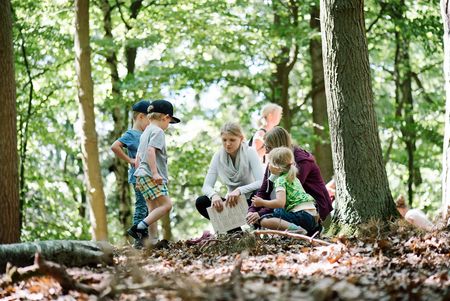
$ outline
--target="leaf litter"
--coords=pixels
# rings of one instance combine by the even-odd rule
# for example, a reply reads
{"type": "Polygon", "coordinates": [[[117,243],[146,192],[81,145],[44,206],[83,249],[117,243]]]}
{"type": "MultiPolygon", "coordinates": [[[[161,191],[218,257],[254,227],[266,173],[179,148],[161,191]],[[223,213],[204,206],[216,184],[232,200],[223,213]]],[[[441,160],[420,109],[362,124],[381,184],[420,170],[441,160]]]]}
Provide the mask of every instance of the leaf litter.
{"type": "Polygon", "coordinates": [[[188,245],[185,241],[169,242],[152,249],[137,251],[127,246],[116,249],[115,267],[69,268],[68,273],[78,281],[95,286],[108,278],[108,284],[99,296],[89,295],[75,291],[63,292],[58,282],[48,277],[36,277],[10,285],[0,292],[1,300],[219,300],[379,300],[420,300],[445,301],[450,300],[450,235],[448,231],[438,231],[431,233],[423,233],[400,222],[382,237],[378,234],[374,237],[366,235],[364,239],[323,239],[333,243],[329,246],[313,246],[307,241],[267,235],[257,237],[251,233],[223,236],[195,245],[188,245]]]}

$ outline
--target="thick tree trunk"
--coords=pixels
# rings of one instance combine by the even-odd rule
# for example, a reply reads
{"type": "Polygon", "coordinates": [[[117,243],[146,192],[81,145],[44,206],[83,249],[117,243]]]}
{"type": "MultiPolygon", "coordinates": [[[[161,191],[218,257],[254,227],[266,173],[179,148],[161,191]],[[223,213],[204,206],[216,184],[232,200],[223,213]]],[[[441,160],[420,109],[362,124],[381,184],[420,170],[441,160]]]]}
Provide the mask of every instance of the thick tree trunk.
{"type": "Polygon", "coordinates": [[[444,27],[444,34],[443,38],[444,44],[444,74],[445,80],[446,100],[445,129],[443,151],[443,165],[442,188],[443,192],[442,203],[444,218],[449,218],[449,224],[450,222],[450,0],[441,0],[441,11],[444,27]]]}
{"type": "Polygon", "coordinates": [[[90,205],[90,215],[92,230],[92,235],[95,240],[107,240],[108,236],[107,230],[105,200],[99,160],[97,137],[95,126],[95,120],[93,90],[93,84],[91,76],[90,50],[89,39],[89,0],[75,0],[75,7],[76,16],[75,25],[75,47],[76,59],[75,64],[78,82],[78,99],[80,107],[79,111],[82,128],[80,135],[81,139],[83,166],[87,184],[88,198],[90,205]]]}
{"type": "MultiPolygon", "coordinates": [[[[315,145],[314,155],[320,168],[322,176],[327,183],[330,180],[334,174],[333,167],[331,147],[329,132],[324,78],[322,47],[320,36],[313,36],[310,40],[309,50],[310,50],[312,73],[312,82],[311,93],[313,113],[314,132],[317,138],[315,145]]],[[[320,10],[318,5],[313,5],[311,9],[310,28],[316,32],[320,32],[320,10]]]]}
{"type": "MultiPolygon", "coordinates": [[[[126,129],[127,107],[121,98],[120,88],[120,81],[117,64],[117,57],[115,49],[114,40],[112,33],[112,20],[111,16],[112,8],[108,0],[103,0],[102,4],[103,20],[103,25],[105,33],[105,39],[109,40],[108,45],[113,45],[107,48],[107,51],[105,55],[107,64],[110,70],[112,91],[112,98],[113,102],[112,115],[114,123],[114,128],[111,134],[111,143],[122,135],[126,129]]],[[[116,180],[116,192],[119,203],[119,219],[123,229],[127,228],[131,222],[131,210],[130,204],[134,202],[130,202],[130,185],[128,182],[128,164],[115,156],[113,163],[111,168],[114,172],[116,180]]],[[[122,232],[126,237],[126,231],[122,232]]]]}
{"type": "Polygon", "coordinates": [[[81,266],[97,264],[104,264],[111,265],[113,262],[113,248],[109,243],[105,242],[77,241],[63,241],[44,241],[15,244],[10,244],[0,245],[0,273],[4,273],[6,265],[8,262],[17,267],[23,267],[33,264],[35,253],[39,252],[44,259],[63,264],[66,266],[81,266]]]}
{"type": "Polygon", "coordinates": [[[367,44],[365,33],[363,7],[363,0],[321,0],[321,22],[324,57],[325,83],[332,144],[333,161],[337,186],[337,201],[334,221],[342,225],[354,226],[368,221],[373,218],[382,220],[386,220],[397,213],[390,191],[386,173],[383,162],[377,124],[373,102],[367,44]]]}
{"type": "Polygon", "coordinates": [[[17,138],[16,119],[16,93],[14,65],[12,27],[11,4],[9,0],[0,0],[0,102],[1,106],[0,115],[0,132],[3,136],[0,140],[0,179],[0,243],[11,243],[20,241],[20,219],[19,202],[17,138]]]}

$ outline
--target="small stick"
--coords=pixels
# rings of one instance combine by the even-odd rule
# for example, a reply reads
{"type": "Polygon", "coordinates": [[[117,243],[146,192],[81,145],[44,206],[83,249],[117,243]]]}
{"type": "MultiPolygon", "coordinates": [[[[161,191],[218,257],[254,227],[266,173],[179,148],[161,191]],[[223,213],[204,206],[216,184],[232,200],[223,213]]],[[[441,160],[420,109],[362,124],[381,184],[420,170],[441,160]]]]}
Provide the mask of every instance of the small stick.
{"type": "Polygon", "coordinates": [[[12,267],[7,273],[9,277],[9,280],[2,283],[2,287],[8,284],[28,279],[34,276],[38,276],[47,275],[52,277],[59,282],[63,290],[76,290],[83,293],[99,295],[101,291],[94,288],[84,284],[76,282],[65,270],[64,267],[54,262],[46,261],[41,257],[39,253],[35,253],[35,260],[33,265],[23,268],[18,268],[12,267]]]}
{"type": "Polygon", "coordinates": [[[306,236],[306,235],[297,234],[284,231],[272,230],[257,230],[253,232],[257,235],[268,234],[272,234],[284,236],[296,239],[306,240],[312,243],[312,242],[328,246],[333,245],[333,244],[322,240],[306,236]]]}

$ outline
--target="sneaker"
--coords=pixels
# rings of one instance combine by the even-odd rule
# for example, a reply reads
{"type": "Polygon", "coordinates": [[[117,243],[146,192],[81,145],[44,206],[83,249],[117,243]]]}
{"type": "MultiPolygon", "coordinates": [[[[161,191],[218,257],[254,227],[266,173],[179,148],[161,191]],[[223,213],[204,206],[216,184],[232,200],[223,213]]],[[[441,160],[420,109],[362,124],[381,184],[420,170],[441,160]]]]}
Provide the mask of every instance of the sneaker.
{"type": "Polygon", "coordinates": [[[146,229],[139,229],[138,230],[137,225],[134,225],[127,230],[127,234],[131,236],[136,240],[142,240],[148,236],[146,229]]]}
{"type": "Polygon", "coordinates": [[[139,250],[143,248],[144,246],[143,240],[139,239],[135,239],[133,244],[133,248],[134,248],[139,250]]]}

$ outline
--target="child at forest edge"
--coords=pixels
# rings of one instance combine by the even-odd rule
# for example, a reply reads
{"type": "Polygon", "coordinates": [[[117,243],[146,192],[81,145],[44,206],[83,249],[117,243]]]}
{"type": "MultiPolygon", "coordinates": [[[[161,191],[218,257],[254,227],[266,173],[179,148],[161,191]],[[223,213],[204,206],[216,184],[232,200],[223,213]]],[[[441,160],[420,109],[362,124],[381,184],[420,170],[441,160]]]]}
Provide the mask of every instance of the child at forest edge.
{"type": "Polygon", "coordinates": [[[257,152],[261,162],[266,163],[265,157],[266,153],[264,146],[264,135],[280,123],[282,116],[282,107],[276,104],[272,103],[267,103],[261,110],[261,116],[257,123],[259,128],[250,139],[248,145],[253,147],[257,152]]]}
{"type": "MultiPolygon", "coordinates": [[[[149,124],[149,120],[147,117],[147,109],[150,104],[150,102],[146,100],[142,100],[132,105],[133,117],[133,125],[132,129],[127,130],[124,134],[111,145],[111,149],[118,158],[123,160],[130,164],[128,172],[128,182],[133,185],[135,193],[135,208],[133,218],[133,224],[136,224],[146,217],[148,213],[147,206],[144,198],[140,192],[136,188],[136,180],[134,175],[135,169],[135,160],[140,138],[142,133],[149,124]],[[124,152],[123,148],[127,148],[127,153],[124,152]]],[[[151,239],[155,241],[157,240],[157,224],[153,224],[150,230],[151,239]]],[[[134,247],[138,248],[142,247],[139,240],[135,240],[134,247]]]]}
{"type": "Polygon", "coordinates": [[[141,192],[145,199],[150,213],[142,220],[127,230],[128,234],[137,240],[141,241],[146,238],[146,232],[149,226],[153,224],[172,209],[172,204],[167,187],[168,180],[167,159],[167,155],[164,131],[167,129],[170,123],[180,123],[179,119],[173,116],[173,107],[171,103],[165,100],[155,100],[150,105],[147,110],[150,123],[141,136],[135,164],[136,164],[136,169],[135,173],[137,190],[141,192]]]}
{"type": "Polygon", "coordinates": [[[259,197],[253,197],[252,201],[254,206],[272,208],[276,208],[273,213],[262,216],[260,223],[262,227],[278,230],[286,230],[309,235],[313,235],[318,226],[317,220],[318,216],[315,206],[315,201],[312,196],[306,193],[296,175],[298,170],[295,165],[294,157],[292,151],[286,147],[279,147],[270,151],[269,156],[269,170],[277,178],[273,180],[276,193],[276,199],[272,200],[264,200],[259,197]]]}

